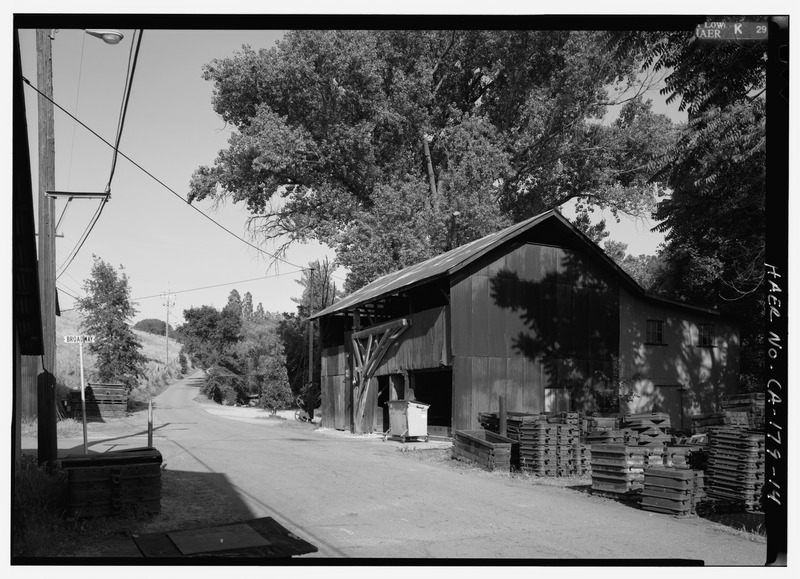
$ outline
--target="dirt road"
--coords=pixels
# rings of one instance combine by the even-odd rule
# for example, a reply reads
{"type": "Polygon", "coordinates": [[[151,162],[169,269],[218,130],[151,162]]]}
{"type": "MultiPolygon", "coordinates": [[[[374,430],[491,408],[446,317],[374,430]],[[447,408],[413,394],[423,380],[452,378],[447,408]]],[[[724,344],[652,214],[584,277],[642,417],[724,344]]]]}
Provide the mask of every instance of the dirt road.
{"type": "MultiPolygon", "coordinates": [[[[529,481],[416,460],[401,453],[397,445],[372,437],[357,437],[324,430],[305,431],[289,427],[250,409],[226,409],[197,403],[199,374],[170,387],[156,401],[154,446],[160,450],[167,470],[216,473],[219,488],[237,499],[242,519],[270,516],[301,537],[318,546],[316,557],[582,559],[695,559],[711,565],[763,565],[767,545],[715,529],[710,522],[696,518],[682,519],[651,513],[575,490],[534,485],[529,481]]],[[[106,449],[143,445],[142,436],[105,441],[106,449]]]]}

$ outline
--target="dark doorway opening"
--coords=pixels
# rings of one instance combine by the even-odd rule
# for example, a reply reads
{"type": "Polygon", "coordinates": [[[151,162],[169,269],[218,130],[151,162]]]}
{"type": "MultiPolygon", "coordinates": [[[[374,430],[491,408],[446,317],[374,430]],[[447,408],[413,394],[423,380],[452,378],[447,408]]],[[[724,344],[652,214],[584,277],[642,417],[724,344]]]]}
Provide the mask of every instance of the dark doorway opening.
{"type": "Polygon", "coordinates": [[[417,371],[412,374],[413,394],[409,392],[409,397],[423,403],[431,405],[428,409],[428,434],[436,436],[450,436],[450,431],[452,424],[452,368],[443,368],[434,370],[422,371],[417,371]]]}
{"type": "Polygon", "coordinates": [[[375,424],[374,429],[379,432],[386,432],[390,429],[389,408],[388,402],[391,400],[399,400],[404,399],[405,377],[401,374],[376,376],[378,389],[377,404],[378,407],[375,413],[375,424]]]}

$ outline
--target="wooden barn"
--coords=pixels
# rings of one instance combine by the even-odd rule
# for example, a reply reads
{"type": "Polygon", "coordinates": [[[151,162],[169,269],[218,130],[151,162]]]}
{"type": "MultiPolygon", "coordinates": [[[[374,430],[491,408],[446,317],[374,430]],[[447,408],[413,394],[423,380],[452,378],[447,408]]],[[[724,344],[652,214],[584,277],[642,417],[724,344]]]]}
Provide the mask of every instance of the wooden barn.
{"type": "Polygon", "coordinates": [[[505,397],[507,411],[534,412],[565,410],[598,411],[596,392],[618,389],[624,395],[618,412],[668,412],[674,427],[688,427],[690,414],[715,411],[721,395],[735,392],[738,385],[738,328],[713,310],[685,305],[648,294],[595,244],[556,211],[550,211],[377,280],[313,316],[320,320],[322,347],[321,377],[323,426],[357,432],[385,431],[389,428],[387,400],[407,399],[428,403],[429,434],[450,434],[453,429],[478,429],[478,413],[498,410],[499,396],[505,397]]]}
{"type": "Polygon", "coordinates": [[[27,125],[24,102],[18,38],[15,32],[14,36],[13,143],[14,163],[12,181],[12,245],[13,263],[12,268],[13,306],[13,368],[14,380],[13,403],[13,430],[14,458],[19,459],[21,455],[21,420],[37,418],[38,402],[37,387],[40,359],[44,352],[35,222],[27,125]]]}

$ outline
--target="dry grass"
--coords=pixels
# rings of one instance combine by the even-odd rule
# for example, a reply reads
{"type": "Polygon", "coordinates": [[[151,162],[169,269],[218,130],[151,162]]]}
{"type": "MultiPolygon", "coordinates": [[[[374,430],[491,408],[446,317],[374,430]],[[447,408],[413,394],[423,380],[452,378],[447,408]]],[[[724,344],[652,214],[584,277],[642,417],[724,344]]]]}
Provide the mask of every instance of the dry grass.
{"type": "MultiPolygon", "coordinates": [[[[78,345],[64,343],[64,336],[84,333],[81,329],[82,317],[79,311],[69,311],[56,318],[56,373],[61,397],[65,397],[68,390],[80,388],[80,354],[78,345]]],[[[169,360],[166,364],[166,349],[164,337],[134,330],[142,345],[141,353],[147,358],[146,371],[146,379],[141,381],[141,386],[162,386],[164,381],[176,377],[179,373],[178,355],[182,346],[173,339],[169,339],[169,360]]],[[[84,348],[84,367],[85,379],[89,381],[97,358],[84,348]]]]}

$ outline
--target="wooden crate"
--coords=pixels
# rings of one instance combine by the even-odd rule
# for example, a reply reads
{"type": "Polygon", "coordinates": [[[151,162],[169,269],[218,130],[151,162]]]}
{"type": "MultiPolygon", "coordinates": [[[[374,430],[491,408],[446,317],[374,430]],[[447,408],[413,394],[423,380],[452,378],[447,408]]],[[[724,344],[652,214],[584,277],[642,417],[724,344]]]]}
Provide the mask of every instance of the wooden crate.
{"type": "MultiPolygon", "coordinates": [[[[85,388],[86,410],[86,416],[92,418],[124,415],[127,410],[128,396],[126,387],[122,384],[90,384],[85,388]]],[[[82,416],[81,395],[80,391],[70,391],[68,398],[69,413],[72,418],[80,419],[82,416]]]]}
{"type": "Polygon", "coordinates": [[[474,462],[489,470],[510,470],[512,465],[519,466],[519,446],[516,441],[485,430],[455,430],[453,444],[453,455],[460,459],[474,462]]]}
{"type": "Polygon", "coordinates": [[[150,513],[160,513],[161,479],[162,455],[154,448],[147,447],[122,451],[114,451],[105,453],[66,457],[61,460],[61,465],[67,474],[67,515],[75,517],[109,516],[119,514],[127,507],[135,507],[150,513]]]}

